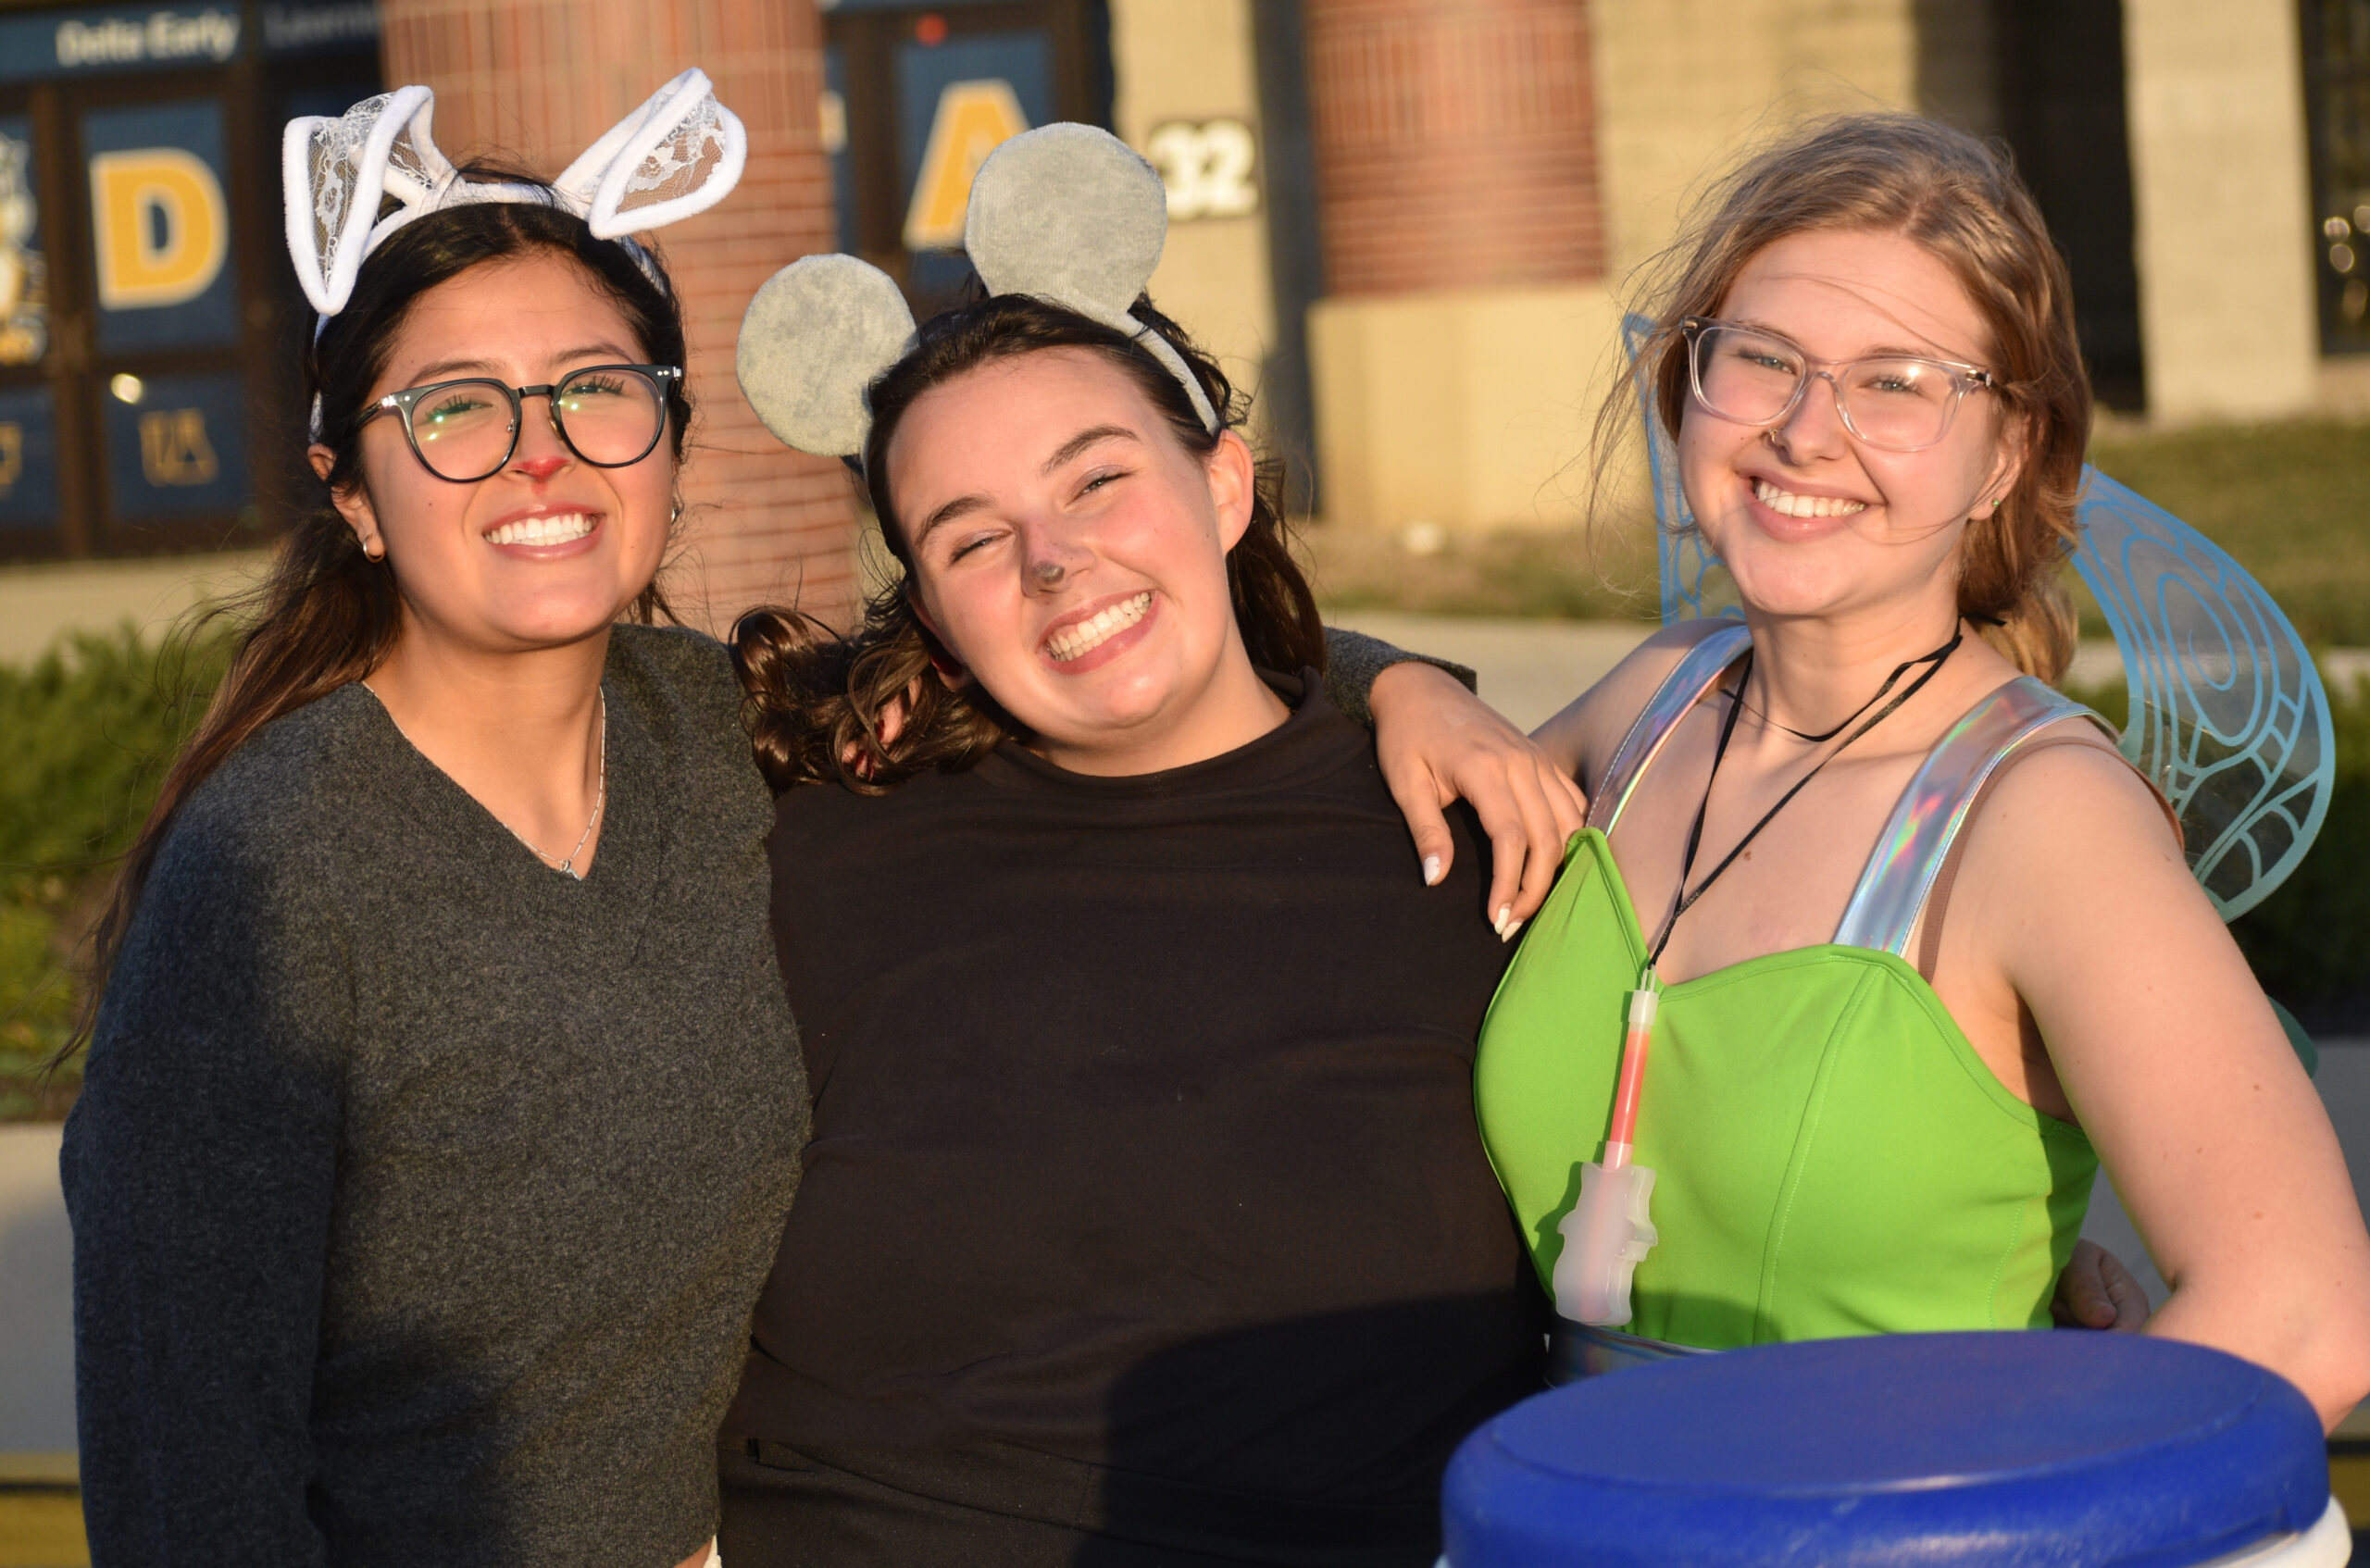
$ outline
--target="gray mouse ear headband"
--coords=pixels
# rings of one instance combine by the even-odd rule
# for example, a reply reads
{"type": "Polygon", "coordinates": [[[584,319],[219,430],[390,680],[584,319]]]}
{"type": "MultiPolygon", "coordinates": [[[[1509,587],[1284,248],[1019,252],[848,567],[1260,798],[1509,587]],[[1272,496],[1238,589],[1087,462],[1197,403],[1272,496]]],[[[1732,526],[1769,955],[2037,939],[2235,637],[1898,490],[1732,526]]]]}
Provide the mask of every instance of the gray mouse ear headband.
{"type": "MultiPolygon", "coordinates": [[[[1079,123],[1054,123],[1015,136],[992,151],[974,179],[967,213],[965,248],[989,293],[1038,296],[1129,335],[1154,355],[1179,381],[1206,430],[1216,433],[1221,423],[1200,382],[1173,345],[1129,313],[1160,260],[1167,223],[1166,190],[1153,167],[1109,132],[1079,123]]],[[[805,256],[779,272],[757,292],[743,317],[737,346],[737,373],[745,396],[769,429],[791,447],[824,456],[861,456],[872,423],[866,389],[913,347],[917,323],[899,289],[886,274],[852,255],[805,256]]]]}
{"type": "Polygon", "coordinates": [[[717,100],[709,79],[696,68],[680,72],[578,157],[549,187],[465,180],[430,137],[434,93],[425,86],[408,86],[358,103],[340,117],[305,117],[289,121],[282,135],[286,241],[305,294],[324,321],[346,306],[363,261],[397,230],[433,212],[472,204],[508,203],[555,205],[584,218],[594,236],[619,242],[655,282],[658,277],[646,253],[625,237],[705,211],[730,193],[744,168],[748,143],[741,121],[717,100]]]}

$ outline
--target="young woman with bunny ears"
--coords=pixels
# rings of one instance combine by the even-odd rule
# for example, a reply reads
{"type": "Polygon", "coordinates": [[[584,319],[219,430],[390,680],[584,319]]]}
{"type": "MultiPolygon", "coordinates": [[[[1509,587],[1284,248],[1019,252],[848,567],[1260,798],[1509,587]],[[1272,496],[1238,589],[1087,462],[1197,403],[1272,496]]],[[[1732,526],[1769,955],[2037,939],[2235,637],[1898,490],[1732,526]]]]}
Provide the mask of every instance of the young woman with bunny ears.
{"type": "Polygon", "coordinates": [[[739,128],[690,72],[555,185],[449,166],[432,149],[425,88],[290,128],[291,205],[304,281],[324,318],[306,355],[323,504],[293,528],[223,689],[169,777],[105,932],[102,1000],[61,1164],[74,1228],[81,1486],[94,1563],[700,1563],[716,1517],[707,1436],[730,1389],[742,1319],[792,1189],[805,1114],[792,1024],[762,933],[764,790],[748,767],[728,668],[712,641],[649,622],[688,417],[680,305],[648,252],[597,231],[645,226],[598,192],[605,172],[669,152],[722,170],[663,218],[720,199],[738,167],[739,128]],[[405,204],[369,243],[384,193],[405,204]]]}
{"type": "MultiPolygon", "coordinates": [[[[103,934],[101,1003],[62,1163],[74,1232],[84,1511],[95,1563],[646,1564],[703,1562],[716,1524],[712,1434],[739,1372],[747,1320],[794,1185],[808,1112],[801,1059],[766,929],[767,794],[738,721],[741,693],[720,644],[653,621],[689,418],[681,306],[654,255],[625,235],[713,204],[740,170],[742,134],[695,70],[671,83],[552,184],[446,162],[429,140],[429,92],[412,87],[289,131],[290,243],[322,323],[306,355],[322,504],[293,527],[224,687],[168,779],[103,934]]],[[[1442,742],[1413,746],[1418,786],[1534,755],[1517,735],[1465,739],[1467,699],[1428,670],[1385,721],[1442,742]]]]}

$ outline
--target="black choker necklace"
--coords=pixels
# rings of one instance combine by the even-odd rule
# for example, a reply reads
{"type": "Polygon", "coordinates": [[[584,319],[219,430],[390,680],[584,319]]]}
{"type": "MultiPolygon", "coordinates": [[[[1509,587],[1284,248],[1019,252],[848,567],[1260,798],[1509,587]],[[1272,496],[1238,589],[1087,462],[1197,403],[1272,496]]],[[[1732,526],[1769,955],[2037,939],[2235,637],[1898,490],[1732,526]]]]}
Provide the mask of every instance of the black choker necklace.
{"type": "Polygon", "coordinates": [[[1775,719],[1765,709],[1754,708],[1745,701],[1744,685],[1740,682],[1736,700],[1764,723],[1809,744],[1821,744],[1835,738],[1884,698],[1908,671],[1922,665],[1939,666],[1962,643],[1964,636],[1963,629],[1942,645],[1926,654],[1906,661],[1896,666],[1868,701],[1830,729],[1815,734],[1803,732],[1775,719]]]}
{"type": "Polygon", "coordinates": [[[1881,700],[1907,671],[1921,665],[1927,666],[1907,687],[1808,771],[1756,822],[1691,891],[1687,886],[1700,846],[1712,789],[1737,722],[1753,670],[1753,653],[1748,650],[1735,698],[1722,725],[1703,793],[1689,833],[1673,904],[1651,947],[1647,967],[1657,964],[1678,921],[1734,863],[1756,837],[1827,764],[1902,706],[1937,674],[1965,638],[1961,628],[1950,641],[1929,653],[1899,665],[1872,699],[1845,721],[1821,736],[1809,736],[1779,725],[1776,726],[1815,743],[1833,738],[1881,700]]]}

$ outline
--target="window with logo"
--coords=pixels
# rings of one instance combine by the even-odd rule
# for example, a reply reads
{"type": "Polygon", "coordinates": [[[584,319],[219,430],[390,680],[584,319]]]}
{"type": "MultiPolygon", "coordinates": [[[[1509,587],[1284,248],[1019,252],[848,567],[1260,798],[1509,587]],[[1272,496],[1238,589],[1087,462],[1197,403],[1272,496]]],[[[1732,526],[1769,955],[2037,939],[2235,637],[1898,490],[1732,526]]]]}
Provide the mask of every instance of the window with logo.
{"type": "Polygon", "coordinates": [[[842,249],[861,255],[899,280],[919,308],[939,302],[961,284],[969,270],[960,247],[969,184],[980,163],[1003,140],[1036,125],[1062,119],[1109,125],[1111,91],[1108,11],[1093,0],[961,4],[929,7],[842,0],[827,13],[826,93],[821,108],[825,148],[832,160],[842,249]]]}
{"type": "Polygon", "coordinates": [[[289,458],[302,433],[293,345],[309,327],[281,240],[280,130],[292,114],[336,111],[378,89],[376,6],[363,0],[254,6],[226,3],[119,6],[0,13],[0,558],[162,552],[260,543],[293,471],[289,458]]]}

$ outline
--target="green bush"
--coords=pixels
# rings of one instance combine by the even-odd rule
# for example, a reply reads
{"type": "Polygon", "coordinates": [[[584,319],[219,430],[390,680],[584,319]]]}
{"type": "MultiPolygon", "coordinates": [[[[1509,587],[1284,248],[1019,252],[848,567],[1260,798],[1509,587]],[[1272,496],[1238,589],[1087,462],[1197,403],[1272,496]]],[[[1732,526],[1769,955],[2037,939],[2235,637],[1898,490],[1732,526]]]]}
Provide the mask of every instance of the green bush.
{"type": "Polygon", "coordinates": [[[75,1004],[73,953],[109,890],[116,862],[142,822],[163,774],[224,668],[228,642],[218,635],[160,651],[128,627],[115,635],[75,635],[27,668],[0,665],[0,1121],[60,1112],[72,1096],[72,1068],[44,1081],[38,1067],[69,1038],[75,1004]]]}

